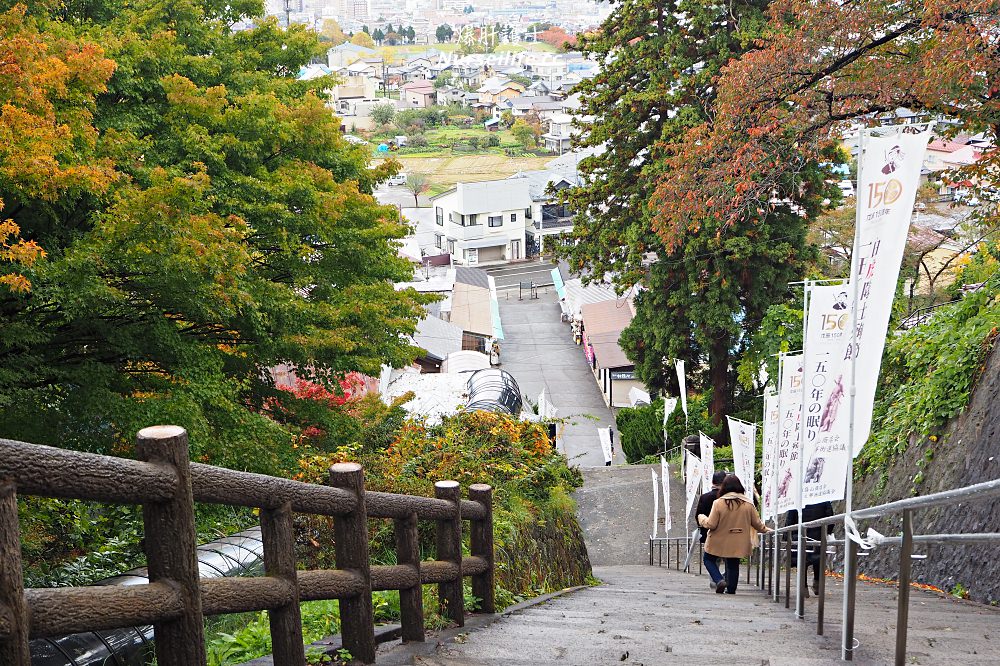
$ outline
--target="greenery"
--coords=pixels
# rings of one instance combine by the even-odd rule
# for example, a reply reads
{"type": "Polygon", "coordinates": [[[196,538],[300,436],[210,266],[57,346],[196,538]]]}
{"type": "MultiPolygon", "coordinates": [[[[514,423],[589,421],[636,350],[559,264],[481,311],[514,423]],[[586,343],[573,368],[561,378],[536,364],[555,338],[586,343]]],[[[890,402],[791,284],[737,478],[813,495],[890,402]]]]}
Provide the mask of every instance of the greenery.
{"type": "Polygon", "coordinates": [[[939,308],[929,321],[889,340],[884,354],[880,382],[873,417],[874,427],[869,441],[858,458],[857,473],[886,472],[890,460],[907,449],[914,435],[918,441],[939,442],[944,435],[948,422],[964,411],[987,354],[995,344],[1000,320],[1000,276],[995,273],[982,288],[955,303],[939,308]]]}
{"type": "Polygon", "coordinates": [[[635,463],[664,449],[663,412],[665,402],[661,399],[657,399],[650,405],[619,409],[616,415],[616,424],[621,443],[621,447],[628,463],[635,463]]]}
{"type": "Polygon", "coordinates": [[[380,126],[388,125],[393,122],[396,115],[396,109],[394,105],[388,103],[386,104],[380,104],[373,107],[370,112],[371,119],[380,126]]]}

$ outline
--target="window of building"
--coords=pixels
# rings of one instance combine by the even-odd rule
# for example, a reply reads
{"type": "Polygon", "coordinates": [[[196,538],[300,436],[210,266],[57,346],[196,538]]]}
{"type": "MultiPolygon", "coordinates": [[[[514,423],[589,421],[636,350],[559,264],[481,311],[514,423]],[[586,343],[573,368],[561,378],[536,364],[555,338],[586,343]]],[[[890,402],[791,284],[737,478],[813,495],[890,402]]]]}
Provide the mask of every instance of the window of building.
{"type": "Polygon", "coordinates": [[[512,213],[510,216],[510,222],[515,223],[516,223],[517,219],[517,217],[516,213],[512,213]]]}
{"type": "Polygon", "coordinates": [[[442,248],[443,239],[444,237],[443,236],[439,234],[435,234],[435,247],[440,248],[438,249],[442,248]]]}
{"type": "Polygon", "coordinates": [[[468,226],[475,226],[478,224],[477,219],[477,214],[470,214],[468,217],[468,226]]]}
{"type": "Polygon", "coordinates": [[[489,216],[488,221],[488,227],[501,227],[503,219],[502,216],[489,216]]]}
{"type": "Polygon", "coordinates": [[[454,255],[455,253],[455,241],[453,240],[449,240],[448,243],[448,250],[450,254],[454,255]]]}
{"type": "Polygon", "coordinates": [[[443,209],[440,207],[436,207],[435,211],[436,217],[436,222],[438,226],[443,226],[444,222],[443,209]]]}
{"type": "Polygon", "coordinates": [[[453,223],[456,223],[455,214],[454,212],[449,212],[449,221],[453,223]]]}
{"type": "Polygon", "coordinates": [[[525,218],[528,219],[532,219],[532,213],[531,208],[526,208],[525,211],[525,218]]]}

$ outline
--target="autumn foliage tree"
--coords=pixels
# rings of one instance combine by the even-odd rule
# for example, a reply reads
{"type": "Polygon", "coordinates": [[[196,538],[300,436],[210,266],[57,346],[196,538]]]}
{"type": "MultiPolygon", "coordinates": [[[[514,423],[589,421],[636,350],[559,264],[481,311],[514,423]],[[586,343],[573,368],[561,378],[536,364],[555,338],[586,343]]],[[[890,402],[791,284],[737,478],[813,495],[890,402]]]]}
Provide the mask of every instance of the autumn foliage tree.
{"type": "Polygon", "coordinates": [[[560,49],[565,49],[566,46],[573,47],[576,43],[576,36],[569,34],[564,28],[557,26],[553,26],[545,30],[537,33],[536,37],[537,41],[543,42],[560,49]]]}

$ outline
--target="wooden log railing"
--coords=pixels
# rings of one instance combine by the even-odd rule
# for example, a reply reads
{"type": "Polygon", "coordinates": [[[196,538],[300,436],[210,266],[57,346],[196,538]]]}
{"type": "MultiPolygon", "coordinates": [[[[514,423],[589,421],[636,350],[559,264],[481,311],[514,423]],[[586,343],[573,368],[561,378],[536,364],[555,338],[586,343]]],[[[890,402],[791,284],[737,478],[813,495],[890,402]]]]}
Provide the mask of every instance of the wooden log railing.
{"type": "Polygon", "coordinates": [[[434,498],[365,491],[362,466],[349,462],[331,466],[328,487],[188,462],[188,433],[177,426],[155,426],[138,432],[137,461],[0,439],[0,665],[30,666],[29,639],[79,632],[153,624],[158,666],[196,666],[205,665],[204,616],[268,610],[274,660],[278,666],[303,666],[305,659],[299,602],[313,600],[339,599],[343,645],[358,663],[375,663],[375,640],[371,591],[399,589],[403,641],[424,641],[422,584],[437,583],[443,614],[459,625],[464,623],[463,577],[471,577],[473,593],[481,599],[480,611],[495,613],[492,489],[483,483],[470,486],[468,500],[461,499],[457,481],[438,481],[434,498]],[[146,585],[23,589],[17,494],[141,505],[149,581],[146,585]],[[196,558],[195,501],[260,508],[265,573],[264,577],[200,579],[196,558]],[[335,570],[297,571],[292,516],[296,512],[334,517],[335,570]],[[368,518],[393,518],[398,565],[370,565],[368,518]],[[418,521],[435,520],[438,561],[420,562],[418,521]],[[462,557],[463,521],[470,520],[470,556],[462,557]]]}

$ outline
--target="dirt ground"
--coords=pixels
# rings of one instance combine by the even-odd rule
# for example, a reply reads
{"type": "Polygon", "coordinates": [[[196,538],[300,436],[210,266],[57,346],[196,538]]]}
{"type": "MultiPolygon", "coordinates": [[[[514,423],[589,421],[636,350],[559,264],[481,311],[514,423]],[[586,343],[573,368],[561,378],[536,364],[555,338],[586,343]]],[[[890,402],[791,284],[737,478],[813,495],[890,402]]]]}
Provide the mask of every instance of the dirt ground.
{"type": "Polygon", "coordinates": [[[422,157],[418,156],[394,156],[402,164],[404,173],[426,173],[433,189],[439,192],[452,186],[459,181],[468,182],[505,178],[519,171],[543,169],[554,157],[511,157],[493,154],[422,157]]]}

